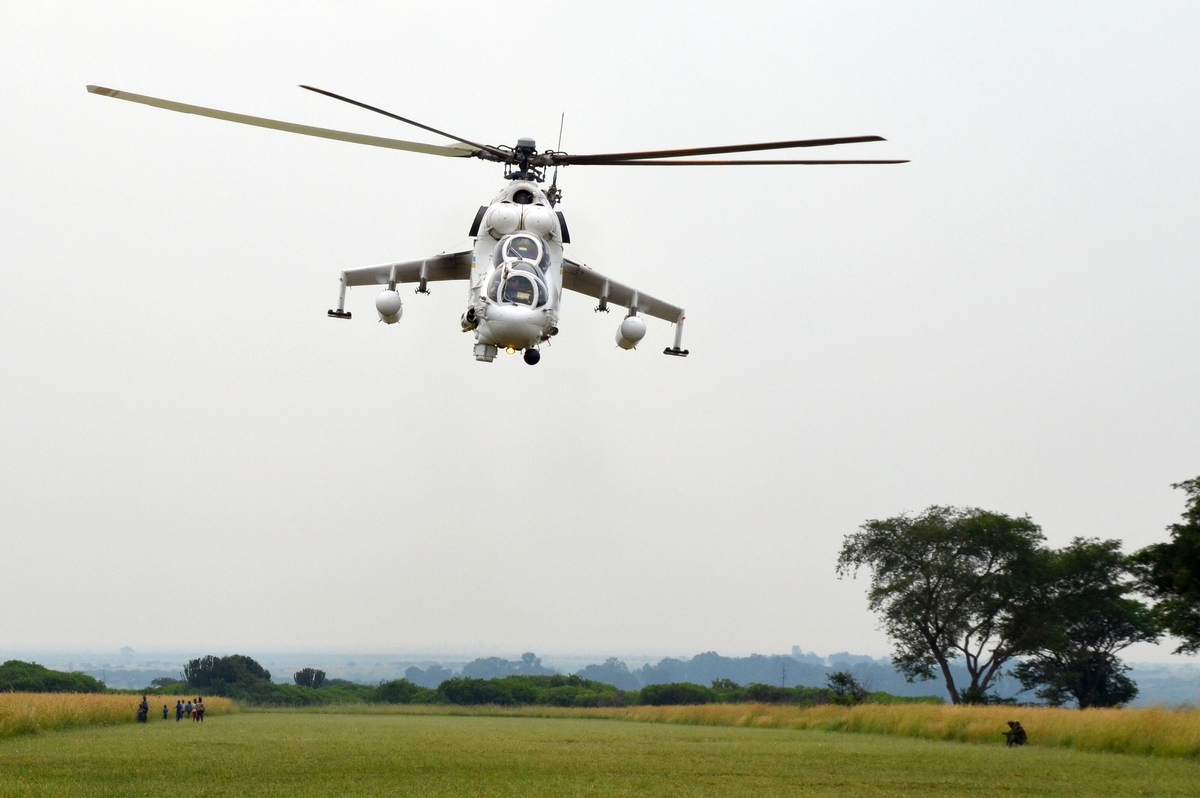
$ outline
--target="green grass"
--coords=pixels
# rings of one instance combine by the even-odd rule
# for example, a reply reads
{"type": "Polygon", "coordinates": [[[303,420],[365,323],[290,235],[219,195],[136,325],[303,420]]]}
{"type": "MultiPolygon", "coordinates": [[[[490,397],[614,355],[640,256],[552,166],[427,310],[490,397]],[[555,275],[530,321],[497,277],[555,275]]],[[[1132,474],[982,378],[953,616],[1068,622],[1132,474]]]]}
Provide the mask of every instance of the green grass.
{"type": "Polygon", "coordinates": [[[813,731],[633,723],[605,720],[429,715],[248,712],[213,718],[204,724],[165,722],[69,730],[0,741],[0,796],[163,796],[534,795],[701,795],[1006,796],[1195,796],[1200,786],[1200,763],[1188,760],[1092,753],[1046,748],[1006,749],[1002,747],[813,731]]]}

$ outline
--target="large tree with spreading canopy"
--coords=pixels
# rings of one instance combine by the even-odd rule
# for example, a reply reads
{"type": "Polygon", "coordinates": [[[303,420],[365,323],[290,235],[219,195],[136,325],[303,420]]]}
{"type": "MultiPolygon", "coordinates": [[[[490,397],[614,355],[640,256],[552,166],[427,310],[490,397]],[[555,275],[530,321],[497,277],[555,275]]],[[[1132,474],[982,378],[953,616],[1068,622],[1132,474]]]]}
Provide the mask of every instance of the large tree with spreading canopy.
{"type": "Polygon", "coordinates": [[[1039,586],[1044,582],[1047,554],[1040,529],[1029,517],[1016,518],[975,508],[932,506],[919,514],[868,521],[845,539],[838,561],[838,575],[856,574],[863,566],[872,572],[868,607],[881,615],[882,626],[894,644],[893,663],[911,681],[942,676],[954,704],[984,702],[1007,661],[1032,649],[1040,630],[1034,612],[1039,586]],[[965,667],[970,681],[958,685],[950,665],[958,659],[965,667]]]}
{"type": "Polygon", "coordinates": [[[1141,589],[1156,602],[1155,610],[1167,631],[1182,641],[1175,653],[1200,653],[1200,476],[1171,486],[1186,493],[1185,511],[1180,522],[1169,526],[1171,537],[1169,541],[1149,546],[1136,553],[1133,558],[1139,573],[1141,589]]]}

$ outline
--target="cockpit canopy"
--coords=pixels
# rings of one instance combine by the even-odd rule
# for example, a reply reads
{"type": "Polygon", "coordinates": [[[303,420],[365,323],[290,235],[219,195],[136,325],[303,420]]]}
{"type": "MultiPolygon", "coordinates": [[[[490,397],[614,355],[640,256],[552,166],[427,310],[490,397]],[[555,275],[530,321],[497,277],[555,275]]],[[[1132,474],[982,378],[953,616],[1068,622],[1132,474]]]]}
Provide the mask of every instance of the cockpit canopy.
{"type": "Polygon", "coordinates": [[[496,245],[493,257],[494,272],[487,286],[487,295],[493,302],[539,307],[544,306],[549,298],[547,286],[544,276],[549,265],[549,256],[544,243],[539,237],[526,233],[518,233],[503,237],[496,245]]]}
{"type": "Polygon", "coordinates": [[[520,233],[503,237],[496,246],[493,257],[493,266],[500,266],[506,263],[527,263],[535,266],[544,274],[549,266],[549,255],[543,241],[537,236],[526,233],[520,233]]]}

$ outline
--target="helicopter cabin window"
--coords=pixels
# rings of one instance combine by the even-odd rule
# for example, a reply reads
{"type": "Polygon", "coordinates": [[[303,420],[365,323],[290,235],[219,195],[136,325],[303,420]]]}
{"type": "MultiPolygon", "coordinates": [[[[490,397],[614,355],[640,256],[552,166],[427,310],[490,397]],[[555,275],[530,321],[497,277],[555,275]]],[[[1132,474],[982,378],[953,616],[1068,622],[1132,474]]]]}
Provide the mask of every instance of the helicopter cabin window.
{"type": "Polygon", "coordinates": [[[506,262],[523,261],[540,265],[544,271],[548,264],[548,254],[539,239],[527,234],[519,234],[504,238],[496,246],[493,256],[493,265],[498,266],[506,262]]]}
{"type": "Polygon", "coordinates": [[[528,236],[516,236],[510,240],[505,248],[505,255],[506,259],[520,259],[535,262],[539,261],[540,249],[536,240],[528,236]]]}
{"type": "Polygon", "coordinates": [[[505,282],[503,294],[504,301],[509,303],[525,305],[533,305],[535,300],[535,291],[533,283],[528,277],[521,275],[513,275],[505,282]]]}
{"type": "Polygon", "coordinates": [[[501,286],[503,279],[503,273],[498,269],[491,277],[487,290],[487,297],[496,302],[501,302],[500,293],[501,286]]]}

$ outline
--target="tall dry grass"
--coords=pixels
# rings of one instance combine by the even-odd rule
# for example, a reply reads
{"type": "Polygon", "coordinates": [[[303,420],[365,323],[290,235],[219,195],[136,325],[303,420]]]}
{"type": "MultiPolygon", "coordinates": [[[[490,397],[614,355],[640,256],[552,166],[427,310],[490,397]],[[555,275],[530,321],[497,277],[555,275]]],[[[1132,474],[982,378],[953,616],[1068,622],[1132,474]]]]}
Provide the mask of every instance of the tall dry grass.
{"type": "MultiPolygon", "coordinates": [[[[140,701],[140,696],[116,694],[32,693],[0,693],[0,739],[11,736],[64,728],[136,722],[136,706],[140,701]]],[[[206,715],[220,715],[236,711],[236,705],[229,699],[214,697],[205,699],[206,715]]],[[[173,721],[175,696],[156,696],[157,705],[151,700],[150,722],[161,721],[161,704],[167,702],[173,721]]]]}
{"type": "Polygon", "coordinates": [[[352,705],[266,710],[273,712],[322,712],[326,713],[497,716],[557,718],[589,718],[678,724],[798,729],[880,734],[924,739],[1002,745],[1008,720],[1019,720],[1028,732],[1030,745],[1069,748],[1088,751],[1200,759],[1200,710],[1155,708],[1083,710],[1044,708],[963,706],[918,704],[800,707],[785,705],[745,704],[715,704],[692,706],[640,706],[620,708],[587,708],[420,705],[352,705]]]}
{"type": "Polygon", "coordinates": [[[633,721],[801,729],[882,734],[936,740],[1002,744],[1009,719],[1019,721],[1027,731],[1030,745],[1071,748],[1079,750],[1200,759],[1200,710],[1174,710],[1163,708],[1074,710],[1070,709],[909,704],[905,705],[865,705],[851,707],[827,706],[804,708],[775,705],[711,705],[676,707],[633,707],[611,710],[609,716],[633,721]]]}
{"type": "Polygon", "coordinates": [[[861,704],[857,707],[826,706],[805,708],[776,704],[707,704],[685,707],[456,707],[445,704],[346,704],[307,708],[271,709],[265,712],[303,712],[417,715],[498,715],[522,718],[589,718],[703,726],[750,726],[768,728],[808,728],[815,731],[852,732],[1002,746],[1009,719],[1022,722],[1032,745],[1147,756],[1200,758],[1200,709],[1065,709],[1010,707],[955,707],[948,704],[906,704],[861,704]]]}

